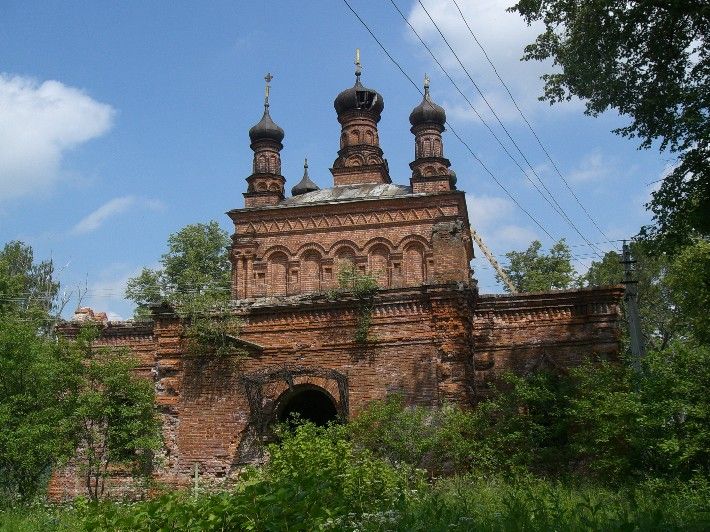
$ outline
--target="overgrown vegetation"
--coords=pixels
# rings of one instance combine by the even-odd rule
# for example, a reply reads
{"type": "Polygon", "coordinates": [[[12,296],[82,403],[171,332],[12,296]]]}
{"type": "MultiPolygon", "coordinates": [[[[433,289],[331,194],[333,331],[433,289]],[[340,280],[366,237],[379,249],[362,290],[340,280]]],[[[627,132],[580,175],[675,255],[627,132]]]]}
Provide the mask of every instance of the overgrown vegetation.
{"type": "Polygon", "coordinates": [[[366,344],[371,340],[370,335],[370,328],[372,319],[373,307],[373,299],[378,287],[376,279],[372,274],[362,272],[356,265],[347,260],[338,270],[338,288],[329,292],[329,297],[334,300],[344,294],[348,294],[354,296],[358,302],[356,327],[354,339],[357,344],[366,344]]]}
{"type": "MultiPolygon", "coordinates": [[[[232,489],[196,495],[185,492],[168,492],[147,501],[130,503],[112,502],[89,503],[79,499],[66,508],[38,507],[22,516],[12,510],[0,514],[0,529],[27,530],[39,523],[43,530],[139,531],[176,530],[220,531],[225,530],[483,530],[704,530],[709,524],[710,483],[699,475],[688,481],[646,479],[612,488],[579,480],[536,477],[520,469],[513,473],[488,473],[476,471],[427,483],[422,472],[388,452],[372,451],[360,432],[338,424],[323,428],[304,423],[291,431],[282,429],[280,444],[270,446],[271,460],[264,468],[247,471],[232,489]]],[[[431,427],[430,417],[401,407],[394,399],[375,406],[364,415],[379,419],[386,408],[386,419],[412,427],[431,427]]],[[[390,441],[397,447],[401,441],[401,425],[395,429],[390,441]]],[[[447,415],[453,420],[454,407],[447,415]]]]}
{"type": "Polygon", "coordinates": [[[95,346],[99,327],[91,323],[81,327],[76,342],[54,337],[53,325],[58,322],[56,298],[60,286],[53,278],[53,266],[50,260],[34,264],[32,249],[14,241],[7,245],[0,254],[0,504],[29,503],[42,493],[52,469],[72,460],[84,478],[87,496],[97,499],[102,494],[105,476],[111,467],[126,467],[135,473],[146,472],[152,450],[160,445],[152,384],[134,374],[137,362],[125,352],[95,346]]]}

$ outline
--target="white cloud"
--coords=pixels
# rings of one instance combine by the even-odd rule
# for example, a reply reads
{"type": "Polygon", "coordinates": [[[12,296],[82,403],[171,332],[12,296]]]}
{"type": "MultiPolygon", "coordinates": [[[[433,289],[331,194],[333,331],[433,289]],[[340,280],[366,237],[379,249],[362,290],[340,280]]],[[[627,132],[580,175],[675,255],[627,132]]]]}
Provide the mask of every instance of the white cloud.
{"type": "Polygon", "coordinates": [[[96,101],[80,90],[52,80],[40,83],[30,78],[0,74],[0,201],[48,191],[60,178],[62,157],[66,151],[101,135],[111,128],[115,112],[111,106],[96,101]]]}
{"type": "Polygon", "coordinates": [[[510,222],[516,213],[514,204],[511,200],[501,197],[483,195],[479,196],[468,193],[466,195],[468,211],[471,224],[482,237],[487,246],[494,250],[505,251],[523,246],[527,247],[532,241],[539,238],[536,232],[528,227],[510,222]]]}
{"type": "Polygon", "coordinates": [[[141,207],[150,210],[161,210],[165,207],[159,200],[155,200],[139,198],[132,196],[125,196],[112,199],[93,211],[77,223],[71,230],[71,234],[83,234],[91,232],[101,227],[106,220],[110,218],[126,212],[132,208],[137,207],[141,207]]]}
{"type": "Polygon", "coordinates": [[[493,233],[493,240],[500,245],[502,244],[510,248],[518,248],[522,247],[527,248],[533,240],[540,240],[536,232],[528,227],[512,224],[507,224],[496,229],[493,233]]]}
{"type": "Polygon", "coordinates": [[[471,224],[478,230],[491,227],[497,222],[504,218],[509,217],[513,211],[514,205],[511,200],[501,197],[482,195],[475,195],[471,193],[466,193],[468,211],[471,224]]]}
{"type": "Polygon", "coordinates": [[[582,159],[578,167],[569,173],[568,178],[570,181],[579,183],[593,181],[598,181],[605,178],[615,171],[615,166],[613,162],[604,157],[598,149],[585,155],[582,159]]]}

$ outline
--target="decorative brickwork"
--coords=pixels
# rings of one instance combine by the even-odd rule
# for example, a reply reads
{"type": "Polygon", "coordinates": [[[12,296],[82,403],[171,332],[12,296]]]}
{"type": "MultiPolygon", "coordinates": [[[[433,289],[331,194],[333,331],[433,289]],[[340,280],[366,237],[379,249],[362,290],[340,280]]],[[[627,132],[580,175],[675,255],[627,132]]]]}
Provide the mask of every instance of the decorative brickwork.
{"type": "MultiPolygon", "coordinates": [[[[250,131],[255,160],[243,207],[228,211],[235,228],[231,246],[233,313],[243,324],[231,355],[191,355],[187,352],[182,322],[167,305],[156,309],[153,325],[106,324],[102,344],[128,347],[141,358],[140,374],[155,381],[156,401],[163,423],[164,448],[154,475],[156,480],[175,486],[187,486],[196,466],[204,479],[218,483],[234,476],[245,464],[263,460],[262,443],[270,438],[272,424],[293,411],[332,416],[353,417],[371,401],[395,393],[403,394],[407,403],[435,406],[454,402],[471,408],[491,391],[488,385],[507,369],[522,373],[546,366],[565,368],[593,354],[614,358],[618,350],[618,312],[621,287],[499,296],[479,295],[470,267],[473,251],[464,193],[454,189],[455,179],[443,154],[441,139],[445,117],[428,98],[412,113],[416,147],[411,186],[391,184],[375,128],[384,107],[381,95],[360,85],[359,72],[355,86],[338,95],[335,105],[342,128],[341,147],[333,169],[334,187],[319,190],[305,174],[292,198],[284,198],[279,157],[271,168],[270,157],[280,151],[283,132],[268,119],[250,131]],[[346,293],[333,298],[340,266],[347,264],[373,276],[380,288],[369,303],[372,314],[366,342],[356,341],[362,301],[346,293]],[[266,170],[260,165],[259,155],[266,156],[266,170]]],[[[71,470],[55,473],[49,490],[54,499],[75,495],[79,488],[71,470]]],[[[126,493],[126,478],[114,483],[113,494],[126,493]]],[[[61,333],[74,336],[77,324],[67,324],[61,333]]]]}

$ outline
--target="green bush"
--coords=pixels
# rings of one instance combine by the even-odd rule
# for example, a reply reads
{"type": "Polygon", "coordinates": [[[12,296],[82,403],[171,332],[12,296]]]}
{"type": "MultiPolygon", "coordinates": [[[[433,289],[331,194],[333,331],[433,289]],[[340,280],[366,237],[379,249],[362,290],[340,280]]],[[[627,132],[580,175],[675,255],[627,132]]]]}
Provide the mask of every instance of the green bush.
{"type": "Polygon", "coordinates": [[[710,347],[676,342],[666,350],[649,352],[644,362],[643,375],[637,376],[625,365],[602,364],[585,366],[574,371],[575,395],[571,401],[569,415],[576,432],[572,435],[572,446],[577,457],[588,464],[591,470],[608,479],[625,480],[630,475],[649,477],[676,478],[690,478],[699,474],[707,476],[710,472],[710,347]]]}
{"type": "Polygon", "coordinates": [[[280,429],[281,443],[269,446],[270,462],[261,469],[249,471],[233,490],[193,497],[183,492],[169,493],[150,501],[130,504],[102,503],[85,506],[83,513],[83,527],[88,530],[312,530],[340,520],[349,514],[356,516],[369,512],[384,511],[404,502],[423,483],[413,470],[407,467],[394,467],[364,450],[356,450],[347,439],[342,426],[334,425],[323,429],[306,422],[292,430],[280,429]]]}

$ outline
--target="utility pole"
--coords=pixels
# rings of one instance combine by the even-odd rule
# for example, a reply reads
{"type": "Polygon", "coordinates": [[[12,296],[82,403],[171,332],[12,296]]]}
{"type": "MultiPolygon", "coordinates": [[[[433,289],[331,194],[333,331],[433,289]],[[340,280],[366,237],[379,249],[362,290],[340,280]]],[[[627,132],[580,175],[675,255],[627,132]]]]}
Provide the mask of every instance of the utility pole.
{"type": "Polygon", "coordinates": [[[503,282],[509,289],[511,293],[515,293],[518,291],[508,276],[497,261],[489,249],[485,244],[480,236],[472,226],[470,229],[471,235],[474,240],[503,282]]]}
{"type": "Polygon", "coordinates": [[[625,286],[625,291],[624,300],[626,304],[627,317],[631,342],[632,362],[632,367],[639,375],[642,370],[641,362],[645,355],[645,351],[640,322],[640,317],[638,309],[638,281],[633,279],[635,260],[632,259],[629,247],[624,240],[622,250],[622,260],[619,262],[624,265],[624,277],[622,282],[625,286]]]}

